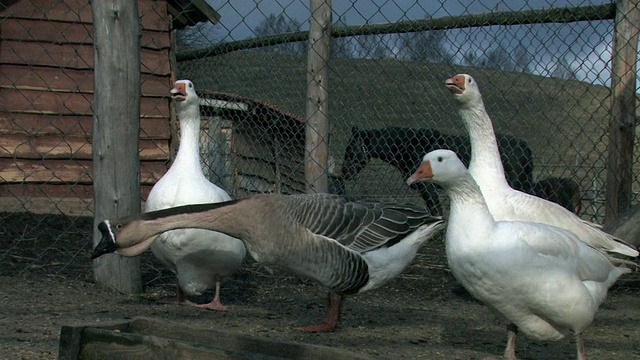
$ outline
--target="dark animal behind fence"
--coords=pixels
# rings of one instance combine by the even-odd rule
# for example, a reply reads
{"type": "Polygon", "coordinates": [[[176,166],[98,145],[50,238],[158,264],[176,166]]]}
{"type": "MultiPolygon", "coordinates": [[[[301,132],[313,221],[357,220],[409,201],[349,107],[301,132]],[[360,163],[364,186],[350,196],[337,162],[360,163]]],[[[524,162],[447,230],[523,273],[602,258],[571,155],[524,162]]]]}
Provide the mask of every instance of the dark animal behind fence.
{"type": "MultiPolygon", "coordinates": [[[[445,134],[433,129],[408,128],[400,127],[389,127],[378,129],[359,129],[354,126],[344,156],[342,175],[345,180],[351,180],[359,174],[372,158],[376,158],[386,162],[398,169],[402,174],[403,178],[407,178],[416,170],[424,155],[433,150],[442,148],[455,151],[467,167],[471,156],[470,139],[466,136],[445,134]]],[[[515,137],[504,135],[497,135],[498,145],[507,180],[514,189],[531,192],[533,181],[533,153],[526,142],[515,137]]],[[[442,214],[437,188],[432,183],[419,183],[411,187],[419,191],[429,210],[435,214],[442,214]]]]}
{"type": "Polygon", "coordinates": [[[569,178],[557,177],[549,177],[535,182],[533,186],[532,193],[537,196],[557,203],[578,215],[579,215],[582,206],[581,201],[581,194],[579,184],[569,178]]]}

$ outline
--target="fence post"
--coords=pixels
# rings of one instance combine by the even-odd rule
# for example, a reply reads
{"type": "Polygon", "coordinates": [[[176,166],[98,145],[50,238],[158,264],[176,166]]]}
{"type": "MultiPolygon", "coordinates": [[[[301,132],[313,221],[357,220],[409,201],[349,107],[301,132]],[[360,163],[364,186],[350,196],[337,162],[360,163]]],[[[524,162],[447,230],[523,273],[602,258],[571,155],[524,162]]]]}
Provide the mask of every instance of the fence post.
{"type": "MultiPolygon", "coordinates": [[[[92,0],[94,51],[94,77],[93,130],[92,134],[93,152],[94,231],[93,235],[94,247],[100,239],[100,234],[96,227],[97,223],[108,218],[115,218],[139,213],[141,209],[138,148],[140,127],[140,31],[137,1],[123,0],[102,1],[92,0]]],[[[142,292],[142,286],[139,257],[127,258],[116,255],[105,255],[93,261],[94,279],[99,284],[126,293],[142,292]]]]}
{"type": "Polygon", "coordinates": [[[617,5],[612,52],[611,101],[607,170],[605,222],[610,223],[616,216],[629,208],[632,192],[633,172],[632,174],[634,136],[636,124],[635,112],[636,108],[636,71],[638,36],[640,17],[639,0],[618,0],[617,5]]]}
{"type": "Polygon", "coordinates": [[[310,0],[310,9],[311,9],[307,66],[306,144],[305,155],[305,173],[307,193],[328,193],[328,179],[327,175],[328,161],[328,136],[329,132],[328,111],[328,60],[330,52],[331,12],[331,0],[310,0]]]}

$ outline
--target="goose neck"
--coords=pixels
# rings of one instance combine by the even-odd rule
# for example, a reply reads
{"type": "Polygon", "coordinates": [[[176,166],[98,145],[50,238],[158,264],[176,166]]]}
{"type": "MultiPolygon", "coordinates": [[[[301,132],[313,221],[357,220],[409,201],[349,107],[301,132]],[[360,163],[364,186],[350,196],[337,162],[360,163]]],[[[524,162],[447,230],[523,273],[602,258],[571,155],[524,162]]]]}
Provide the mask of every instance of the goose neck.
{"type": "Polygon", "coordinates": [[[179,207],[174,214],[168,209],[163,211],[163,215],[159,217],[145,220],[142,225],[150,228],[152,232],[158,234],[169,230],[189,228],[196,228],[220,232],[236,238],[245,238],[246,235],[243,230],[247,226],[244,216],[238,216],[238,213],[244,213],[242,200],[231,204],[216,203],[212,204],[205,204],[179,207]]]}
{"type": "Polygon", "coordinates": [[[500,154],[497,144],[497,140],[491,120],[484,107],[481,103],[480,106],[468,107],[461,108],[460,115],[468,131],[472,150],[472,154],[469,166],[469,171],[482,188],[489,184],[507,184],[503,165],[501,161],[500,154]]]}
{"type": "Polygon", "coordinates": [[[483,235],[489,233],[496,224],[487,206],[480,189],[471,176],[469,176],[445,188],[450,198],[451,208],[448,221],[449,225],[448,233],[462,234],[452,239],[461,239],[462,243],[469,244],[473,243],[475,239],[485,239],[483,235]],[[466,224],[461,227],[460,224],[466,224]]]}
{"type": "Polygon", "coordinates": [[[178,106],[178,118],[180,122],[180,141],[178,151],[175,162],[181,164],[190,164],[199,169],[200,167],[199,137],[200,133],[200,125],[201,121],[199,111],[192,111],[191,107],[182,107],[178,106]]]}

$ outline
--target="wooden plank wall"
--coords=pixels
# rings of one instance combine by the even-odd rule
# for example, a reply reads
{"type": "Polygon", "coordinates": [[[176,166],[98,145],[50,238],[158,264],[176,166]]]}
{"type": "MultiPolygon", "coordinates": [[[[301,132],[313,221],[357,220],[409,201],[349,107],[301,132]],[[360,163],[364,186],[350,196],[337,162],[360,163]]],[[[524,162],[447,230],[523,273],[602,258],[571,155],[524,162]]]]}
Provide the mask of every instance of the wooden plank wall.
{"type": "Polygon", "coordinates": [[[271,192],[289,194],[305,192],[304,168],[304,125],[292,119],[270,112],[255,112],[241,121],[236,122],[234,127],[232,148],[235,179],[235,189],[237,197],[244,197],[259,193],[271,192]]]}
{"type": "MultiPolygon", "coordinates": [[[[18,198],[29,198],[30,211],[51,211],[51,201],[60,209],[60,201],[80,199],[87,204],[87,210],[91,210],[92,158],[91,149],[93,84],[93,51],[91,8],[88,0],[21,0],[0,13],[4,18],[0,23],[0,197],[13,203],[23,204],[18,198]]],[[[144,199],[150,188],[166,170],[169,157],[169,92],[171,79],[170,50],[170,18],[165,1],[139,0],[139,13],[143,30],[141,41],[141,135],[140,139],[141,179],[144,199]]],[[[0,202],[0,209],[8,211],[0,202]]]]}
{"type": "Polygon", "coordinates": [[[275,193],[292,194],[305,192],[304,163],[305,141],[305,127],[304,120],[255,99],[250,99],[237,95],[205,91],[200,97],[217,100],[222,104],[229,103],[230,107],[205,105],[200,107],[203,118],[203,139],[201,139],[202,159],[205,163],[205,169],[213,163],[214,168],[207,172],[211,181],[221,186],[235,198],[244,198],[259,193],[275,193]],[[214,146],[213,141],[220,142],[214,146]],[[218,155],[212,152],[223,152],[218,155]]]}

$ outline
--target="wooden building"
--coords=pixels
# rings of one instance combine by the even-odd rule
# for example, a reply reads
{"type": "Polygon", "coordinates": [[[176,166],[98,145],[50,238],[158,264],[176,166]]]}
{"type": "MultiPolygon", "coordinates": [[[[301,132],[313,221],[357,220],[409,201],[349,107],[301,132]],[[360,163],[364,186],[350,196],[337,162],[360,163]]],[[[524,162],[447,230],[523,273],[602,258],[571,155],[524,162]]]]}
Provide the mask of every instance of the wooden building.
{"type": "MultiPolygon", "coordinates": [[[[92,9],[88,0],[2,0],[0,7],[0,211],[62,212],[67,214],[92,215],[92,157],[91,138],[92,128],[93,72],[92,9]]],[[[141,98],[140,107],[141,127],[140,146],[142,198],[166,170],[170,155],[170,142],[172,134],[169,119],[171,115],[168,93],[175,78],[174,59],[175,30],[204,21],[216,22],[220,16],[203,0],[138,0],[141,28],[141,98]]]]}
{"type": "Polygon", "coordinates": [[[203,154],[202,160],[209,179],[226,189],[236,198],[246,197],[258,193],[279,193],[288,194],[305,192],[304,162],[305,140],[305,119],[282,110],[276,106],[263,101],[232,94],[205,90],[200,93],[201,113],[203,117],[203,129],[201,147],[203,154]]]}

